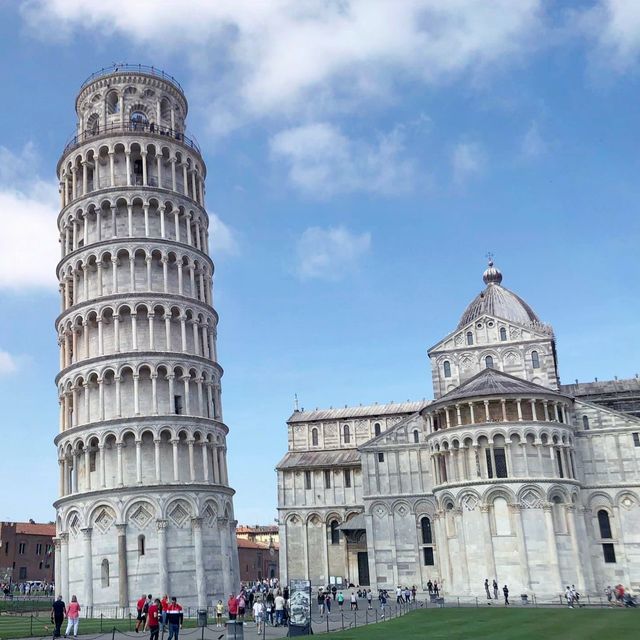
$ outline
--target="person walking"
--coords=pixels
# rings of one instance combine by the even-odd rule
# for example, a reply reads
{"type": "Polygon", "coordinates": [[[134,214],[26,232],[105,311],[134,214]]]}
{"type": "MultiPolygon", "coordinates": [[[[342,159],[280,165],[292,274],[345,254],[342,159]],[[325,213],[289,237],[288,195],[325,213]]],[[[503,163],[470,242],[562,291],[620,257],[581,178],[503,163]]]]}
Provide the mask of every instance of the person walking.
{"type": "Polygon", "coordinates": [[[325,608],[325,595],[321,589],[318,592],[317,601],[318,609],[320,617],[323,617],[325,608]]]}
{"type": "Polygon", "coordinates": [[[493,587],[494,599],[498,600],[498,592],[499,586],[497,581],[494,577],[493,582],[493,587]]]}
{"type": "Polygon", "coordinates": [[[147,605],[147,597],[144,593],[136,603],[137,616],[135,628],[135,632],[139,634],[140,628],[144,629],[145,625],[145,619],[146,615],[145,608],[147,605]]]}
{"type": "Polygon", "coordinates": [[[325,599],[325,607],[327,615],[328,617],[331,611],[332,602],[332,598],[331,594],[327,593],[325,599]]]}
{"type": "Polygon", "coordinates": [[[379,598],[380,604],[381,618],[384,619],[385,617],[385,608],[387,603],[386,590],[385,592],[384,590],[380,592],[379,598]]]}
{"type": "Polygon", "coordinates": [[[574,596],[572,591],[571,589],[567,584],[565,592],[565,597],[567,601],[567,604],[569,608],[573,608],[574,596]]]}
{"type": "Polygon", "coordinates": [[[612,604],[613,592],[611,588],[611,586],[607,586],[604,591],[608,602],[610,606],[612,604]]]}
{"type": "Polygon", "coordinates": [[[73,637],[77,639],[80,613],[80,606],[75,595],[72,595],[71,602],[67,608],[66,613],[68,622],[64,638],[67,638],[73,630],[73,637]]]}
{"type": "Polygon", "coordinates": [[[150,636],[149,640],[158,640],[159,636],[161,616],[161,602],[159,598],[156,598],[149,606],[147,611],[146,628],[150,632],[150,636]]]}
{"type": "Polygon", "coordinates": [[[402,604],[403,600],[403,594],[402,589],[400,585],[398,585],[396,589],[396,603],[398,604],[402,604]]]}
{"type": "Polygon", "coordinates": [[[359,610],[358,609],[357,595],[356,595],[355,591],[352,590],[350,598],[350,610],[355,611],[359,610]]]}
{"type": "Polygon", "coordinates": [[[262,631],[263,626],[264,622],[264,606],[263,602],[259,599],[255,599],[253,606],[253,612],[254,620],[256,624],[257,634],[259,635],[262,631]]]}
{"type": "Polygon", "coordinates": [[[368,589],[366,595],[367,603],[368,607],[367,605],[368,610],[372,610],[372,594],[371,589],[368,589]]]}
{"type": "Polygon", "coordinates": [[[434,581],[433,586],[433,590],[437,598],[439,595],[439,587],[436,581],[434,581]]]}
{"type": "Polygon", "coordinates": [[[279,591],[275,598],[275,610],[276,618],[275,627],[280,626],[284,624],[284,617],[285,601],[283,596],[282,596],[279,591]]]}
{"type": "Polygon", "coordinates": [[[55,625],[53,637],[58,639],[61,635],[61,627],[65,616],[67,615],[66,606],[61,595],[52,603],[51,622],[55,625]]]}
{"type": "Polygon", "coordinates": [[[227,603],[227,607],[230,621],[234,621],[237,619],[238,611],[238,599],[233,595],[235,594],[230,594],[227,603]]]}
{"type": "Polygon", "coordinates": [[[579,601],[580,595],[576,588],[575,587],[572,583],[571,588],[575,605],[579,606],[580,607],[579,601]]]}
{"type": "Polygon", "coordinates": [[[173,596],[168,607],[167,616],[169,631],[167,640],[178,640],[179,636],[179,631],[182,627],[183,623],[183,609],[181,605],[177,603],[177,598],[173,596]]]}
{"type": "Polygon", "coordinates": [[[509,594],[509,590],[506,584],[505,586],[504,584],[503,591],[505,601],[505,605],[509,605],[510,604],[508,598],[509,594]]]}
{"type": "Polygon", "coordinates": [[[486,596],[487,599],[490,600],[492,599],[490,592],[489,586],[489,582],[487,578],[485,578],[484,585],[486,596]]]}
{"type": "Polygon", "coordinates": [[[433,584],[431,580],[429,578],[429,581],[427,583],[427,587],[429,595],[431,595],[433,592],[433,584]]]}
{"type": "Polygon", "coordinates": [[[341,611],[343,611],[344,600],[344,596],[341,590],[338,594],[337,598],[337,602],[341,611]]]}

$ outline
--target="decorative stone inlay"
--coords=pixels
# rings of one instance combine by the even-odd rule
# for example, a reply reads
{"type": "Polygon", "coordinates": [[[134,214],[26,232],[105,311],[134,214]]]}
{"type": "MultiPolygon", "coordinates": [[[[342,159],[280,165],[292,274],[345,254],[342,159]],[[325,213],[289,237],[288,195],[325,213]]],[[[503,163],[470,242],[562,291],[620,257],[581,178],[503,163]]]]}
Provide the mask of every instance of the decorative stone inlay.
{"type": "Polygon", "coordinates": [[[169,514],[169,519],[178,527],[182,527],[186,523],[190,516],[188,510],[179,502],[174,505],[169,514]]]}
{"type": "Polygon", "coordinates": [[[103,508],[95,519],[94,524],[102,533],[106,533],[115,521],[115,517],[111,511],[105,508],[103,508]]]}
{"type": "Polygon", "coordinates": [[[139,505],[133,512],[130,517],[130,521],[134,523],[139,529],[144,529],[148,524],[151,520],[153,516],[144,505],[139,505]]]}
{"type": "Polygon", "coordinates": [[[476,507],[479,501],[474,495],[469,494],[463,498],[462,503],[463,508],[469,511],[473,511],[476,507]]]}

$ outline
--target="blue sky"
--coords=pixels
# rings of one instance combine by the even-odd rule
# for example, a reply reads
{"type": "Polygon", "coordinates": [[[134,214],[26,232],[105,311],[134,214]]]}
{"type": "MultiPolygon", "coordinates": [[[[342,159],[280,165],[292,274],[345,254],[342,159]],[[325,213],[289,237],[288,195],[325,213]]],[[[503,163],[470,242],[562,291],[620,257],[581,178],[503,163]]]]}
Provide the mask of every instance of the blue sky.
{"type": "Polygon", "coordinates": [[[215,305],[220,315],[219,358],[224,369],[223,408],[230,433],[229,467],[239,521],[268,523],[276,516],[276,464],[286,449],[286,424],[296,392],[305,408],[432,397],[426,349],[454,328],[467,303],[478,293],[488,250],[493,252],[506,286],[519,293],[556,332],[562,382],[634,376],[639,370],[638,320],[640,163],[638,152],[639,108],[640,4],[615,0],[570,3],[452,0],[297,2],[293,0],[155,2],[36,0],[23,4],[0,0],[0,43],[3,97],[0,144],[0,400],[3,404],[0,519],[52,519],[57,487],[57,461],[52,441],[59,425],[55,383],[58,355],[53,323],[60,307],[54,273],[57,256],[55,163],[75,124],[73,105],[78,86],[93,71],[118,61],[153,64],[179,78],[190,101],[189,127],[201,144],[208,167],[207,200],[214,223],[212,254],[216,264],[215,305]]]}

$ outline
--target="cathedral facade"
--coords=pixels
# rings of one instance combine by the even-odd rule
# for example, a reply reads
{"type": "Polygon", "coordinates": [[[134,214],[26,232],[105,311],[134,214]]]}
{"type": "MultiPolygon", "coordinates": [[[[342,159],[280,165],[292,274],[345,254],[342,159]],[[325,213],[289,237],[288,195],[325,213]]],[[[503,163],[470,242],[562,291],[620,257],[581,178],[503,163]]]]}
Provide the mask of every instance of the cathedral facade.
{"type": "Polygon", "coordinates": [[[282,580],[309,579],[314,586],[336,583],[385,588],[411,584],[426,590],[426,582],[437,580],[446,593],[463,596],[484,593],[484,578],[508,585],[512,592],[551,598],[573,583],[581,593],[601,593],[606,586],[620,583],[638,590],[640,583],[640,380],[560,385],[554,333],[521,298],[502,285],[502,275],[491,261],[483,276],[485,287],[466,309],[454,331],[429,349],[434,400],[296,412],[288,420],[288,452],[277,466],[282,580]]]}

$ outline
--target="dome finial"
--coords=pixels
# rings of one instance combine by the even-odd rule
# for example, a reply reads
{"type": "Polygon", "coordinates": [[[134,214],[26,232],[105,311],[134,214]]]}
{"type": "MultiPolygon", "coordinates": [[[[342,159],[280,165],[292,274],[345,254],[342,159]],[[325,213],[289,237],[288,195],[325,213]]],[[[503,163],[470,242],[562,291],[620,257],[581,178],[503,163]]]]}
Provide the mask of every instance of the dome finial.
{"type": "Polygon", "coordinates": [[[484,271],[483,276],[483,280],[485,284],[496,284],[500,285],[502,281],[502,274],[498,268],[494,267],[493,254],[491,252],[487,253],[488,263],[488,268],[484,271]]]}

